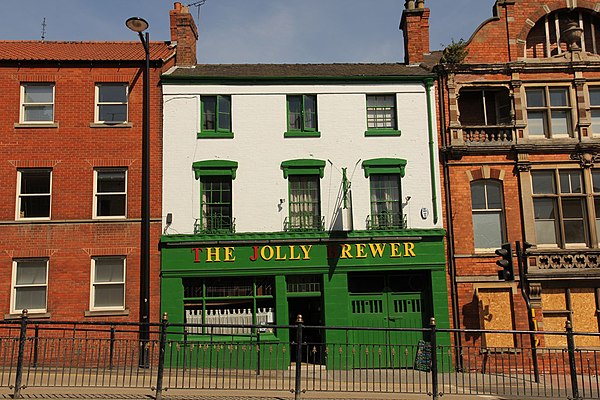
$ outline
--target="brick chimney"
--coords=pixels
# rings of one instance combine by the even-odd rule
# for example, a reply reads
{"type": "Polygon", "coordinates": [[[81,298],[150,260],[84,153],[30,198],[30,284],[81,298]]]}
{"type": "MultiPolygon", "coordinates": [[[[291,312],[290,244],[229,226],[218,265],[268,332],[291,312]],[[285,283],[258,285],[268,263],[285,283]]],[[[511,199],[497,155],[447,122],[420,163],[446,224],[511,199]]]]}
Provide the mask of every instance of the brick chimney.
{"type": "Polygon", "coordinates": [[[169,11],[170,20],[171,42],[176,42],[176,65],[181,66],[191,66],[196,65],[197,61],[196,54],[196,45],[198,37],[197,27],[191,14],[187,6],[183,6],[180,2],[174,2],[174,9],[169,11]]]}
{"type": "Polygon", "coordinates": [[[430,54],[429,29],[429,23],[430,9],[425,7],[424,0],[405,0],[405,8],[403,11],[400,23],[400,28],[404,34],[405,64],[418,64],[423,62],[425,55],[430,54]]]}

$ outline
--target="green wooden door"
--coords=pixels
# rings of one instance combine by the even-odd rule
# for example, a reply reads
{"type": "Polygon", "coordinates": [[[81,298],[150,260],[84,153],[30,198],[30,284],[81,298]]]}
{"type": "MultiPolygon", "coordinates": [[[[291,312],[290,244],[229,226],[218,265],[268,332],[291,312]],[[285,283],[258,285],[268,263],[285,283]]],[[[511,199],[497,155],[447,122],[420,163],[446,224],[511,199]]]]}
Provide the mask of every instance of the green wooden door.
{"type": "MultiPolygon", "coordinates": [[[[365,328],[423,328],[423,304],[422,293],[389,293],[367,294],[354,294],[350,296],[351,316],[351,326],[365,328]]],[[[367,368],[412,367],[418,342],[423,336],[421,331],[390,331],[383,329],[379,330],[354,330],[350,336],[352,341],[350,350],[354,368],[367,368]]]]}

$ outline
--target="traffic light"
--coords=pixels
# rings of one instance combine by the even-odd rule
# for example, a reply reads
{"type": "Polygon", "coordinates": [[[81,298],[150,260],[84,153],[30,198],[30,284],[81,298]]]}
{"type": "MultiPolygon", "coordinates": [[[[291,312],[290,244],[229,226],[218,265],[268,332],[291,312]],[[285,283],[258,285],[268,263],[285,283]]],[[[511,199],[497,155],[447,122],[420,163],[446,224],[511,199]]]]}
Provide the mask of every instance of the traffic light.
{"type": "Polygon", "coordinates": [[[512,255],[512,249],[510,243],[503,243],[501,248],[496,250],[494,253],[502,258],[495,263],[503,269],[497,273],[500,280],[509,281],[514,281],[514,269],[512,255]]]}

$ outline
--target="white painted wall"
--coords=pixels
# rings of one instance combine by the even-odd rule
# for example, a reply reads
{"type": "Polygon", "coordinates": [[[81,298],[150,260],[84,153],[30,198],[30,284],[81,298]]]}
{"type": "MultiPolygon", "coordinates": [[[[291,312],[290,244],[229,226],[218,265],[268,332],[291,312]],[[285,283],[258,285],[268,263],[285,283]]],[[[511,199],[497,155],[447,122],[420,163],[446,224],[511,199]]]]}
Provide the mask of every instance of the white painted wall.
{"type": "Polygon", "coordinates": [[[352,186],[354,230],[366,229],[366,218],[370,214],[369,183],[361,166],[362,161],[375,158],[401,158],[407,160],[406,175],[402,180],[402,195],[412,197],[404,209],[408,217],[408,228],[442,228],[441,200],[437,154],[437,136],[434,131],[434,149],[438,215],[438,221],[434,224],[430,171],[428,120],[425,88],[423,83],[408,83],[388,84],[289,85],[164,85],[163,174],[163,227],[168,234],[188,234],[193,232],[194,220],[200,216],[200,195],[199,181],[194,178],[192,163],[196,161],[221,159],[239,162],[236,178],[233,182],[233,214],[236,219],[236,232],[275,232],[283,230],[284,219],[288,216],[288,183],[280,167],[282,160],[313,158],[327,161],[324,177],[321,181],[321,201],[326,228],[330,226],[342,183],[341,168],[346,167],[352,186]],[[231,95],[233,139],[197,139],[200,128],[200,95],[231,95]],[[321,138],[283,138],[287,123],[286,110],[286,98],[287,94],[317,94],[317,117],[321,138]],[[397,124],[402,133],[401,137],[365,137],[366,125],[366,94],[382,94],[397,93],[397,124]],[[168,212],[173,216],[172,224],[166,228],[165,219],[168,212]],[[421,216],[421,208],[428,209],[429,215],[425,220],[421,216]],[[280,199],[286,199],[280,208],[280,199]]]}

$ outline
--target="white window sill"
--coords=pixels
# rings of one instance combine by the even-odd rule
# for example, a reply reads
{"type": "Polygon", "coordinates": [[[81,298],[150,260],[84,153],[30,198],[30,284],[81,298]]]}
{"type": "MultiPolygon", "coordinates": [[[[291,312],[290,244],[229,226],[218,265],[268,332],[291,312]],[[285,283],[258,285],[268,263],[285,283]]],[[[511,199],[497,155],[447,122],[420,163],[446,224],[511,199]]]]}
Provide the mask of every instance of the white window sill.
{"type": "Polygon", "coordinates": [[[93,122],[95,123],[90,123],[90,128],[132,128],[133,124],[129,122],[110,123],[106,122],[93,122]]]}
{"type": "Polygon", "coordinates": [[[93,216],[93,220],[104,221],[122,220],[126,220],[127,218],[127,216],[93,216]]]}
{"type": "Polygon", "coordinates": [[[49,221],[52,219],[49,217],[31,217],[33,218],[19,217],[21,218],[16,218],[16,221],[29,222],[45,221],[49,221]]]}
{"type": "Polygon", "coordinates": [[[16,123],[14,124],[14,128],[58,128],[59,124],[56,122],[35,123],[28,122],[24,122],[22,123],[16,123]]]}
{"type": "Polygon", "coordinates": [[[84,312],[84,316],[87,317],[94,317],[115,316],[129,316],[129,310],[127,309],[122,309],[118,310],[85,310],[84,312]]]}
{"type": "MultiPolygon", "coordinates": [[[[51,318],[51,313],[45,312],[33,312],[27,314],[27,318],[30,319],[47,319],[51,318]]],[[[4,320],[20,320],[22,317],[22,313],[11,313],[9,314],[5,314],[4,316],[4,320]]]]}

